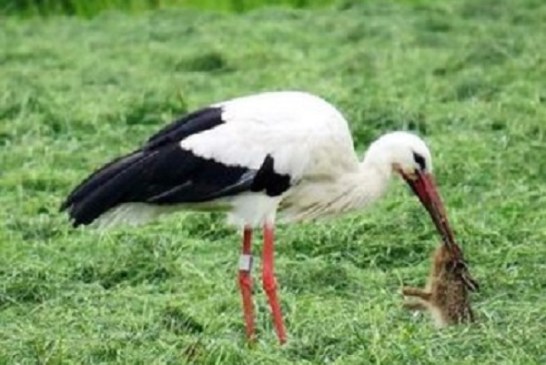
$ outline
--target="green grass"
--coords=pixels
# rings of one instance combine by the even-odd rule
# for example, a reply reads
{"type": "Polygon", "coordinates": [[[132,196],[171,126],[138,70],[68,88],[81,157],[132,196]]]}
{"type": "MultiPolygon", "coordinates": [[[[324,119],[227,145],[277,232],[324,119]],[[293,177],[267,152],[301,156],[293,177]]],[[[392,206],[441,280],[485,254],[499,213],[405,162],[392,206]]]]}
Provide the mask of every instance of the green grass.
{"type": "Polygon", "coordinates": [[[63,14],[68,15],[76,15],[82,17],[92,17],[108,10],[121,10],[128,13],[140,13],[147,10],[180,7],[229,12],[243,12],[264,6],[287,6],[297,8],[313,8],[331,4],[335,0],[95,0],[91,1],[85,0],[0,0],[0,13],[17,14],[26,16],[63,14]]]}
{"type": "Polygon", "coordinates": [[[347,2],[334,8],[317,10],[260,9],[239,15],[200,12],[195,10],[159,11],[133,16],[106,12],[91,20],[60,17],[23,19],[6,17],[0,22],[0,344],[0,364],[459,364],[546,364],[546,208],[546,61],[543,50],[546,43],[546,3],[540,0],[464,1],[406,3],[402,2],[347,2]],[[350,121],[359,154],[372,139],[392,129],[416,129],[428,140],[434,155],[435,172],[454,227],[483,291],[473,297],[479,324],[436,331],[424,316],[414,316],[401,309],[400,285],[425,283],[429,255],[439,240],[423,210],[398,180],[394,182],[387,197],[370,210],[326,223],[283,227],[278,230],[277,269],[290,340],[284,348],[277,345],[263,292],[256,290],[259,341],[252,349],[245,346],[239,295],[235,279],[239,248],[239,235],[224,226],[222,216],[178,214],[137,230],[123,228],[104,235],[88,229],[72,230],[57,208],[70,189],[91,170],[112,157],[131,149],[177,114],[220,100],[263,90],[302,89],[321,95],[341,108],[350,121]]]}

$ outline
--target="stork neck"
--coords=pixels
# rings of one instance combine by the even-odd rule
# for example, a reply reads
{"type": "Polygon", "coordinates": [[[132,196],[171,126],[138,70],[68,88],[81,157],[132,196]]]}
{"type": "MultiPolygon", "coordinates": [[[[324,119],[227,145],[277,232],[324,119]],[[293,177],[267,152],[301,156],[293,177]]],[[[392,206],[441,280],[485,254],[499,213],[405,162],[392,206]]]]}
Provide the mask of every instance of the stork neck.
{"type": "Polygon", "coordinates": [[[344,186],[343,200],[345,200],[345,204],[346,210],[356,210],[371,204],[382,196],[387,190],[392,173],[389,169],[383,169],[380,165],[373,163],[366,159],[359,164],[359,169],[353,173],[342,176],[342,186],[344,186]]]}

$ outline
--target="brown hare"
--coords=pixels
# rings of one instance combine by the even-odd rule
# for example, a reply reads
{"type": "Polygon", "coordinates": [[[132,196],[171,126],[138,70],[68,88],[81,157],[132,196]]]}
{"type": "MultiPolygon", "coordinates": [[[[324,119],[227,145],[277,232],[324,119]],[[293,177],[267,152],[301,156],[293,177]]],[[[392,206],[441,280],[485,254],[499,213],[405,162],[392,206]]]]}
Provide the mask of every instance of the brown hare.
{"type": "Polygon", "coordinates": [[[470,275],[459,246],[455,244],[448,245],[442,244],[435,250],[432,260],[432,266],[425,289],[409,287],[403,287],[403,295],[412,298],[405,301],[403,306],[409,309],[428,311],[433,319],[437,327],[443,327],[454,324],[474,321],[474,315],[470,305],[469,292],[479,290],[479,285],[470,275]]]}

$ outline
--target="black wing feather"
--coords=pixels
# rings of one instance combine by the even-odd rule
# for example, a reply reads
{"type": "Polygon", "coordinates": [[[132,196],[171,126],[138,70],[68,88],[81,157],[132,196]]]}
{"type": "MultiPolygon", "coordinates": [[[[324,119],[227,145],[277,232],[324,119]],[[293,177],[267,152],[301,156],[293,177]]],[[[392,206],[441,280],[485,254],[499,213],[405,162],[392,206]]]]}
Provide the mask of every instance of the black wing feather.
{"type": "Polygon", "coordinates": [[[176,120],[162,129],[149,138],[145,148],[152,149],[167,143],[179,142],[190,135],[196,134],[203,131],[211,129],[223,123],[221,116],[222,114],[222,108],[218,107],[209,107],[191,113],[176,120]]]}
{"type": "Polygon", "coordinates": [[[115,159],[94,172],[85,179],[72,191],[61,205],[59,210],[63,210],[65,209],[74,202],[82,199],[86,195],[90,194],[94,190],[106,181],[116,176],[122,170],[129,167],[141,157],[142,153],[140,150],[135,152],[115,159]]]}
{"type": "Polygon", "coordinates": [[[112,170],[112,174],[105,174],[99,173],[87,183],[96,187],[94,188],[88,187],[84,185],[83,190],[87,191],[86,195],[80,194],[76,194],[75,198],[68,200],[63,204],[67,207],[70,215],[72,217],[74,226],[91,223],[100,215],[116,205],[127,202],[132,189],[131,184],[137,184],[142,180],[140,175],[149,161],[150,161],[157,155],[153,154],[142,154],[139,159],[130,165],[118,164],[111,165],[107,168],[112,170]]]}
{"type": "Polygon", "coordinates": [[[243,177],[253,170],[239,166],[227,166],[221,163],[194,155],[191,151],[182,149],[178,143],[167,145],[158,150],[158,154],[146,164],[146,170],[141,172],[139,186],[133,186],[129,199],[133,201],[137,201],[158,204],[196,203],[209,200],[213,197],[225,196],[218,193],[234,186],[246,189],[250,188],[250,184],[243,177]]]}
{"type": "MultiPolygon", "coordinates": [[[[190,135],[198,133],[212,128],[223,123],[221,118],[222,110],[220,107],[208,107],[196,111],[180,118],[163,128],[150,137],[143,148],[149,150],[161,147],[164,144],[178,142],[190,135]]],[[[125,168],[128,168],[133,163],[141,157],[142,151],[138,150],[131,154],[119,157],[108,163],[90,175],[76,187],[63,203],[60,208],[62,210],[66,209],[69,205],[78,200],[95,189],[98,185],[103,183],[117,174],[125,168]]]]}

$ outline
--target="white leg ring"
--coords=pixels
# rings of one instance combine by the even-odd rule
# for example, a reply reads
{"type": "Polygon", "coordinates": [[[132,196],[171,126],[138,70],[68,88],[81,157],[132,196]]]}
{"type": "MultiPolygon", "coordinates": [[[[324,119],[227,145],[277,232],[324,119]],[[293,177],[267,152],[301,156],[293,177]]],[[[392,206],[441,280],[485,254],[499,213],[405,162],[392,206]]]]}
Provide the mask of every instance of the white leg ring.
{"type": "Polygon", "coordinates": [[[245,271],[250,272],[252,267],[252,259],[253,261],[252,255],[244,254],[243,253],[240,257],[239,264],[239,270],[241,271],[245,271]]]}

